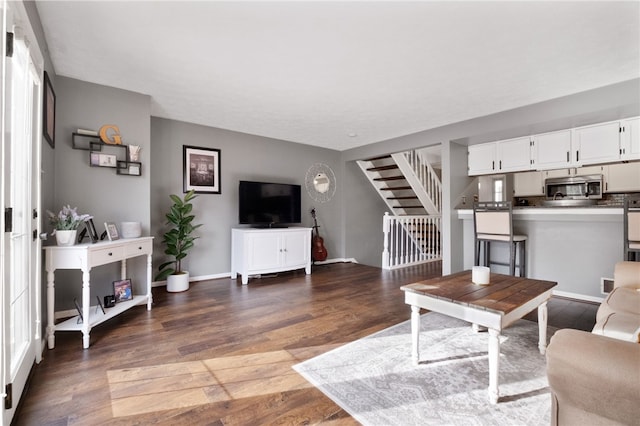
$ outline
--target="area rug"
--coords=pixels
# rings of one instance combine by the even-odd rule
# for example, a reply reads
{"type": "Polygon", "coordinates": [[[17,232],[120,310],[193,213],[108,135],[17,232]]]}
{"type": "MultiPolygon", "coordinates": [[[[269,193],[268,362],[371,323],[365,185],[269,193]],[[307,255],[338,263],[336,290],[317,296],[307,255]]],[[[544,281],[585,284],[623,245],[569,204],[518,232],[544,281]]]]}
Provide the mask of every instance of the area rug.
{"type": "MultiPolygon", "coordinates": [[[[363,425],[549,425],[551,402],[546,375],[545,358],[538,350],[538,324],[521,319],[502,332],[499,376],[500,400],[496,406],[488,403],[488,332],[473,332],[469,323],[431,312],[421,315],[420,365],[412,364],[410,320],[343,346],[294,366],[295,370],[363,425]]],[[[548,333],[549,338],[555,330],[550,327],[548,333]]]]}

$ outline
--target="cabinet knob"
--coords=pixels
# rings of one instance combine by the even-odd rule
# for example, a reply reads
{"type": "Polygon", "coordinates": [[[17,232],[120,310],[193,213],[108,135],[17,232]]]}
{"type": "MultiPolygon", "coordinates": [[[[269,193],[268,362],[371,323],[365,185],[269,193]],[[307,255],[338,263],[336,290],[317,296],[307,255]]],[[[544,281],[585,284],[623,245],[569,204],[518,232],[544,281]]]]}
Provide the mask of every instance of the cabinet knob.
{"type": "Polygon", "coordinates": [[[112,252],[109,252],[108,255],[111,256],[112,256],[112,252]]]}
{"type": "Polygon", "coordinates": [[[142,249],[141,245],[140,247],[138,247],[139,250],[143,250],[142,249]]]}

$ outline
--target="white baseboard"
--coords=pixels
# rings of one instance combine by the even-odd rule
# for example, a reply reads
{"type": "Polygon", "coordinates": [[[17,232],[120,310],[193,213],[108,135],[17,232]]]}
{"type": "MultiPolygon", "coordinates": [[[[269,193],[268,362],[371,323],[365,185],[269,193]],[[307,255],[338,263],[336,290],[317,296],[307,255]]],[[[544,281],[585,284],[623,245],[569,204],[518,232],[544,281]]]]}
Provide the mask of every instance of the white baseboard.
{"type": "Polygon", "coordinates": [[[324,261],[321,261],[313,262],[313,264],[319,265],[337,263],[358,263],[356,259],[354,258],[334,258],[332,259],[328,259],[324,261]]]}
{"type": "Polygon", "coordinates": [[[553,290],[553,295],[572,299],[581,300],[592,302],[601,303],[604,299],[604,298],[592,296],[584,295],[576,293],[561,291],[553,290]]]}
{"type": "MultiPolygon", "coordinates": [[[[220,279],[223,278],[231,278],[231,272],[226,272],[224,273],[207,275],[197,276],[190,276],[189,281],[191,282],[220,279]]],[[[335,258],[329,259],[319,262],[314,262],[314,264],[319,265],[337,263],[358,263],[355,258],[335,258]]],[[[164,281],[156,281],[152,282],[152,287],[157,287],[166,286],[166,280],[164,281]]]]}

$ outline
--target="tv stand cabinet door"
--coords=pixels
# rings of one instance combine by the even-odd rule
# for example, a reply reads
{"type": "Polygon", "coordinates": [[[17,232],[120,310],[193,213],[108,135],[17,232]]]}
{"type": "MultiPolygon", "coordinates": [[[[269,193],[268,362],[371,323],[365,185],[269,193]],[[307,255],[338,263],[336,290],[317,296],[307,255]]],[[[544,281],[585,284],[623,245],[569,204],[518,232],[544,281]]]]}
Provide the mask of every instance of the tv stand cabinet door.
{"type": "Polygon", "coordinates": [[[296,231],[292,232],[286,232],[282,234],[283,240],[284,266],[293,268],[298,267],[305,267],[310,260],[310,247],[311,249],[310,233],[304,230],[296,231]]]}
{"type": "Polygon", "coordinates": [[[282,265],[283,261],[283,255],[282,238],[280,232],[258,232],[256,233],[250,233],[248,237],[248,263],[247,268],[249,272],[265,270],[276,268],[282,265]]]}

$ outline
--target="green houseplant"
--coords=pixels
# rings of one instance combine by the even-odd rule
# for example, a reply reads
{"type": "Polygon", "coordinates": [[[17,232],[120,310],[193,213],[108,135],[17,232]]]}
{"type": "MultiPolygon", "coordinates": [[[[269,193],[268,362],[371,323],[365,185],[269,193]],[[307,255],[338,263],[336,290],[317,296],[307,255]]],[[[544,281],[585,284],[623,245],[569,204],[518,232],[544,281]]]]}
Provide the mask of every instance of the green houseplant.
{"type": "Polygon", "coordinates": [[[196,215],[192,214],[193,206],[191,201],[197,197],[192,189],[181,198],[173,193],[169,196],[173,202],[169,212],[165,215],[170,229],[163,235],[163,242],[166,247],[164,253],[174,258],[158,266],[159,272],[154,280],[161,281],[167,279],[167,291],[183,291],[188,289],[189,276],[188,272],[182,270],[182,260],[186,257],[189,250],[194,246],[194,242],[198,237],[193,235],[193,232],[203,224],[193,224],[196,215]]]}

